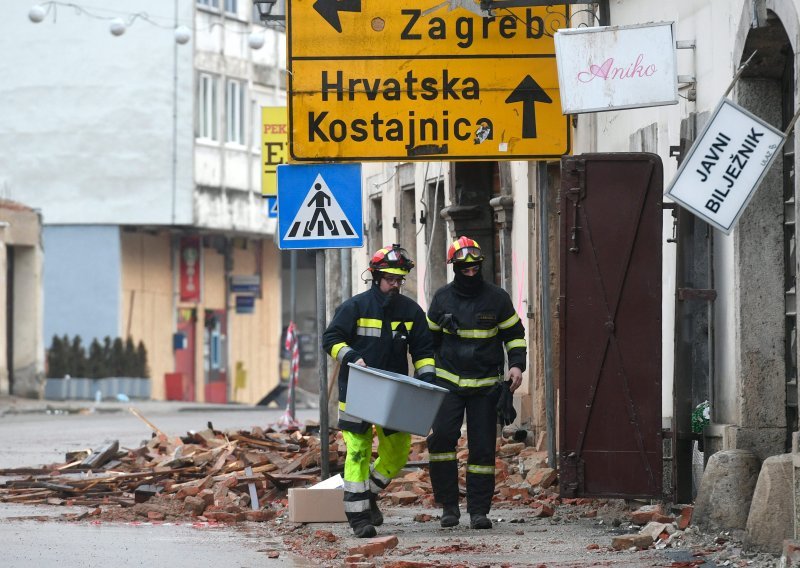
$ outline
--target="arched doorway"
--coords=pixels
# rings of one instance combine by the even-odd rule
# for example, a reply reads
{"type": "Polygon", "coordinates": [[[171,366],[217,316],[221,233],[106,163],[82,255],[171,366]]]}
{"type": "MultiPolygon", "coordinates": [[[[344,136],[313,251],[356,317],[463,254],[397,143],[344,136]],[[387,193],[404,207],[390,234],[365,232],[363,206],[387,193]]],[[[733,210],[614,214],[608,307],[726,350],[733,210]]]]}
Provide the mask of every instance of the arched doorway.
{"type": "MultiPolygon", "coordinates": [[[[795,234],[794,144],[791,137],[783,149],[783,158],[775,163],[741,217],[727,249],[733,255],[726,258],[724,242],[716,263],[733,262],[733,275],[730,302],[734,324],[733,335],[733,368],[738,384],[733,390],[723,384],[727,379],[722,372],[715,375],[715,422],[738,424],[735,447],[753,450],[760,457],[783,453],[790,444],[790,432],[797,430],[797,356],[795,294],[796,269],[795,234]]],[[[742,62],[757,52],[735,87],[735,100],[742,106],[783,131],[794,114],[794,54],[786,29],[776,13],[767,11],[756,19],[757,26],[748,30],[742,53],[742,62]]],[[[724,315],[717,312],[717,321],[724,325],[724,315]]]]}

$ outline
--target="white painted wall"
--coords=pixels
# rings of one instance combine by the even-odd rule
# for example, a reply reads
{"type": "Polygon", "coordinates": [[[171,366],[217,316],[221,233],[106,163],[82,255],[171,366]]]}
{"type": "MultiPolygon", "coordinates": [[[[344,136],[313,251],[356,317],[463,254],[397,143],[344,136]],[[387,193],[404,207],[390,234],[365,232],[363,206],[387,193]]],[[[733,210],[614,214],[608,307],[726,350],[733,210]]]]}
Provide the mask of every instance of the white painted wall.
{"type": "Polygon", "coordinates": [[[7,111],[0,114],[0,137],[4,147],[0,153],[0,192],[42,210],[45,224],[141,223],[148,224],[191,223],[192,217],[191,149],[193,144],[192,117],[192,43],[177,47],[172,30],[177,5],[178,19],[190,27],[195,3],[191,0],[104,1],[100,9],[77,10],[63,6],[51,6],[49,17],[35,25],[27,17],[33,3],[27,0],[6,0],[0,25],[0,105],[7,111]],[[125,18],[132,13],[146,13],[157,26],[137,18],[120,38],[110,35],[108,20],[93,18],[89,14],[109,15],[113,11],[125,18]],[[175,111],[180,128],[174,140],[172,124],[175,111]]]}

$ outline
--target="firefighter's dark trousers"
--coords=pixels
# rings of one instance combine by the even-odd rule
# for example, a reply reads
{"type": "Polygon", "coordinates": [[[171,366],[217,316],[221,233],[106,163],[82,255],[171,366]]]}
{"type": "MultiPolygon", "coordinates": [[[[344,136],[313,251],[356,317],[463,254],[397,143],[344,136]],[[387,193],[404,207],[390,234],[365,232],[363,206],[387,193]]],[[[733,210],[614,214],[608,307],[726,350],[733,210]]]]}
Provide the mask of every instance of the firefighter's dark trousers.
{"type": "Polygon", "coordinates": [[[465,412],[467,421],[468,459],[466,472],[467,510],[469,514],[489,514],[495,483],[495,453],[497,414],[496,408],[497,396],[493,390],[488,393],[469,396],[447,393],[433,424],[432,433],[427,437],[430,465],[430,476],[436,501],[443,505],[453,505],[458,503],[459,492],[458,483],[458,464],[456,450],[465,412]]]}
{"type": "Polygon", "coordinates": [[[367,523],[370,517],[370,498],[375,499],[381,490],[385,488],[391,480],[407,463],[411,437],[409,433],[397,432],[387,435],[380,426],[373,426],[378,439],[378,457],[371,466],[373,443],[373,427],[361,434],[348,431],[342,431],[347,450],[344,473],[344,506],[346,515],[351,526],[367,523]]]}

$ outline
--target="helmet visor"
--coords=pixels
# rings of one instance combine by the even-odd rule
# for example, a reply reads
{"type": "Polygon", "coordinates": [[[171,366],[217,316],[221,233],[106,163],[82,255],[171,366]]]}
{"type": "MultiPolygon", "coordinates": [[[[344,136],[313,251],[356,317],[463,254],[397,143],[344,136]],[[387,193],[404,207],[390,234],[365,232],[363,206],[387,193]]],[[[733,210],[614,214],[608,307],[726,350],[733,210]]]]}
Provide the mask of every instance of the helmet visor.
{"type": "Polygon", "coordinates": [[[393,248],[386,253],[385,258],[387,262],[391,263],[404,264],[409,261],[409,257],[407,251],[402,248],[393,248]]]}
{"type": "Polygon", "coordinates": [[[462,247],[454,252],[451,262],[479,262],[484,259],[480,248],[474,247],[462,247]]]}

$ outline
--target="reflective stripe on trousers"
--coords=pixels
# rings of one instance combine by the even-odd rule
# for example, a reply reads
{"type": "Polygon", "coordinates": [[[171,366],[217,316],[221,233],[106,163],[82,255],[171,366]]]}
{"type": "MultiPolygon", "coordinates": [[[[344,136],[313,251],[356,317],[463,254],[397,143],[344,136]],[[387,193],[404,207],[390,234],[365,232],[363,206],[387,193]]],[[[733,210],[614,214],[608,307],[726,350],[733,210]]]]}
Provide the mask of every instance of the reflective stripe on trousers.
{"type": "Polygon", "coordinates": [[[359,434],[344,430],[342,434],[347,448],[344,473],[344,504],[346,516],[352,526],[355,521],[369,516],[369,499],[372,494],[377,495],[405,465],[408,459],[411,437],[408,433],[398,432],[387,436],[380,426],[373,426],[378,438],[378,457],[372,465],[373,428],[369,428],[365,433],[359,434]]]}
{"type": "Polygon", "coordinates": [[[448,392],[433,423],[432,432],[427,439],[430,456],[429,468],[435,499],[438,503],[450,505],[458,503],[458,462],[456,458],[456,448],[465,414],[467,421],[467,436],[469,452],[466,477],[467,493],[467,510],[469,514],[488,514],[495,485],[494,467],[497,420],[496,406],[498,394],[493,390],[486,394],[469,396],[448,392]]]}

